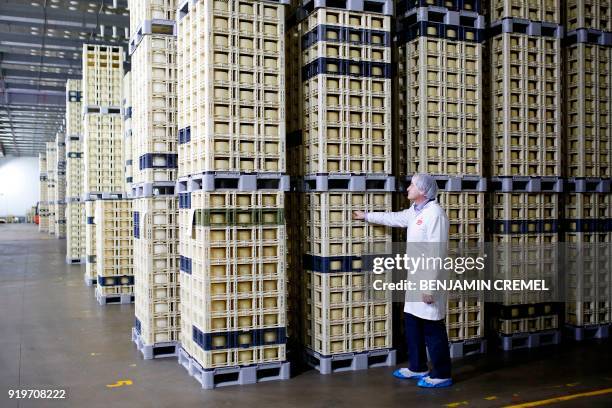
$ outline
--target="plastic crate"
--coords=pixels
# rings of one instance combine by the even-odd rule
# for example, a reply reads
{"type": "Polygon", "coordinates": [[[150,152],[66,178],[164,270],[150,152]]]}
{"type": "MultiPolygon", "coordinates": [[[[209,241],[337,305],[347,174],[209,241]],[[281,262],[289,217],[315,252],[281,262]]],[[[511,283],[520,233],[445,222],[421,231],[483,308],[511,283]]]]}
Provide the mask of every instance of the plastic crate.
{"type": "Polygon", "coordinates": [[[391,211],[391,193],[308,193],[304,197],[302,212],[305,218],[303,226],[303,247],[304,253],[320,257],[341,256],[360,256],[367,253],[389,253],[391,243],[391,236],[389,228],[352,220],[352,211],[359,210],[370,212],[386,212],[391,211]]]}
{"type": "Polygon", "coordinates": [[[589,28],[604,31],[612,31],[612,8],[607,0],[568,0],[564,2],[566,11],[564,24],[569,32],[581,28],[589,28]]]}
{"type": "Polygon", "coordinates": [[[612,247],[609,242],[591,243],[569,244],[565,256],[567,301],[565,306],[566,323],[575,326],[582,326],[612,323],[612,296],[612,265],[610,259],[612,252],[612,247]]]}
{"type": "Polygon", "coordinates": [[[55,218],[55,234],[56,238],[66,238],[66,204],[63,202],[57,202],[54,204],[56,217],[55,218]]]}
{"type": "Polygon", "coordinates": [[[82,118],[82,107],[81,103],[82,81],[79,79],[68,79],[66,83],[66,91],[67,95],[66,106],[66,133],[67,137],[82,134],[83,121],[82,118]]]}
{"type": "Polygon", "coordinates": [[[387,79],[358,78],[332,75],[320,75],[303,82],[303,103],[302,142],[304,146],[304,174],[333,173],[368,173],[391,174],[391,81],[387,79]]]}
{"type": "Polygon", "coordinates": [[[254,367],[261,364],[275,362],[282,362],[286,361],[286,345],[282,345],[242,348],[237,348],[208,351],[204,351],[194,342],[190,340],[181,342],[182,347],[189,349],[189,353],[193,358],[197,365],[204,369],[231,367],[235,369],[245,366],[250,366],[254,367]]]}
{"type": "Polygon", "coordinates": [[[493,209],[492,220],[558,220],[560,217],[559,198],[559,194],[555,193],[493,193],[493,209]]]}
{"type": "MultiPolygon", "coordinates": [[[[149,35],[144,38],[138,48],[132,56],[132,66],[134,71],[139,73],[134,76],[133,131],[133,152],[132,159],[135,166],[141,156],[146,154],[175,153],[177,148],[176,137],[177,104],[176,83],[176,38],[158,35],[149,35]]],[[[151,182],[175,179],[176,169],[168,172],[144,170],[134,166],[134,182],[151,182]]]]}
{"type": "Polygon", "coordinates": [[[578,43],[567,47],[565,52],[566,62],[565,76],[567,116],[566,130],[567,173],[568,177],[609,177],[612,173],[612,100],[608,92],[610,83],[610,65],[612,61],[612,48],[593,44],[578,43]]]}
{"type": "Polygon", "coordinates": [[[543,176],[561,176],[561,53],[561,41],[557,38],[553,38],[504,33],[492,38],[491,100],[492,146],[491,169],[493,176],[512,176],[516,175],[543,176]]]}
{"type": "Polygon", "coordinates": [[[123,97],[122,101],[123,117],[123,137],[122,162],[124,165],[124,170],[125,174],[123,191],[127,192],[131,191],[133,180],[133,170],[132,161],[133,163],[132,150],[133,147],[132,142],[132,134],[133,122],[131,112],[132,114],[132,74],[129,70],[124,77],[123,82],[123,97]]]}
{"type": "Polygon", "coordinates": [[[125,53],[123,48],[119,46],[97,45],[84,43],[83,46],[83,78],[82,82],[83,88],[83,94],[82,103],[84,108],[88,106],[107,107],[121,107],[124,56],[125,53]]]}
{"type": "Polygon", "coordinates": [[[128,5],[130,12],[130,37],[135,36],[140,26],[147,20],[175,20],[178,2],[174,0],[130,0],[128,5]]]}
{"type": "Polygon", "coordinates": [[[56,180],[57,180],[54,200],[57,201],[64,202],[66,197],[66,153],[65,134],[57,131],[55,139],[55,161],[54,166],[56,173],[56,180]]]}
{"type": "Polygon", "coordinates": [[[396,15],[402,16],[421,8],[432,8],[438,12],[461,11],[468,13],[479,14],[483,14],[483,10],[484,2],[480,0],[400,0],[396,2],[396,15]]]}
{"type": "MultiPolygon", "coordinates": [[[[129,192],[132,190],[132,186],[134,182],[133,175],[133,164],[132,135],[131,128],[125,128],[125,133],[123,150],[125,169],[125,186],[124,184],[125,191],[129,192]]],[[[124,126],[128,126],[127,122],[124,122],[124,126]]]]}
{"type": "Polygon", "coordinates": [[[106,191],[111,192],[123,191],[125,180],[125,172],[123,160],[123,122],[120,114],[85,114],[84,119],[84,143],[83,147],[84,165],[84,192],[106,191]]]}
{"type": "Polygon", "coordinates": [[[284,6],[276,3],[240,1],[233,0],[228,2],[198,2],[190,6],[187,14],[179,13],[177,45],[178,89],[179,100],[178,117],[179,131],[190,128],[190,141],[179,145],[179,176],[213,171],[285,172],[285,139],[284,6]],[[230,41],[236,44],[236,52],[230,64],[230,41]],[[255,64],[255,49],[262,53],[260,63],[255,64]],[[210,34],[204,37],[207,41],[196,41],[204,31],[210,34]],[[261,91],[254,92],[257,87],[261,85],[261,91]],[[211,97],[200,100],[205,94],[211,97]],[[204,49],[212,52],[202,53],[204,49]]]}
{"type": "Polygon", "coordinates": [[[86,254],[85,251],[85,243],[86,239],[85,230],[85,204],[82,202],[68,202],[66,205],[66,236],[67,240],[66,247],[66,258],[68,263],[84,263],[86,254]]]}
{"type": "Polygon", "coordinates": [[[372,14],[376,15],[380,14],[385,15],[393,15],[393,2],[390,0],[383,0],[365,1],[361,0],[353,1],[341,1],[333,2],[325,0],[304,0],[300,3],[307,13],[317,9],[331,7],[329,8],[345,9],[345,12],[360,12],[360,14],[372,14]]]}
{"type": "Polygon", "coordinates": [[[366,301],[365,275],[357,273],[323,274],[305,270],[303,276],[304,303],[303,307],[306,327],[304,331],[304,343],[306,347],[320,354],[329,355],[391,348],[392,331],[391,318],[391,299],[371,300],[366,301]]]}
{"type": "Polygon", "coordinates": [[[465,244],[472,245],[483,244],[485,241],[485,205],[486,193],[476,192],[440,192],[438,196],[438,200],[441,206],[446,212],[449,219],[449,242],[451,246],[465,244]]]}
{"type": "Polygon", "coordinates": [[[284,278],[269,278],[255,277],[251,279],[240,277],[236,282],[236,277],[225,278],[214,276],[204,279],[192,275],[191,283],[192,287],[191,298],[187,299],[181,298],[181,302],[190,302],[192,313],[192,323],[198,327],[202,332],[222,334],[228,332],[262,330],[273,328],[281,328],[285,326],[285,295],[284,278]]]}
{"type": "Polygon", "coordinates": [[[139,212],[139,234],[134,240],[135,314],[140,324],[139,335],[144,345],[154,345],[167,342],[175,342],[179,340],[180,323],[179,302],[179,286],[178,225],[178,210],[177,199],[174,195],[148,198],[139,198],[132,201],[134,213],[139,212]]]}
{"type": "Polygon", "coordinates": [[[484,338],[484,326],[485,322],[484,311],[484,293],[469,294],[455,293],[450,293],[448,298],[446,318],[445,320],[448,338],[450,342],[460,341],[473,339],[484,338]]]}
{"type": "MultiPolygon", "coordinates": [[[[121,199],[100,199],[95,201],[96,243],[96,272],[99,286],[101,277],[126,276],[133,276],[133,229],[132,206],[131,200],[121,199]]],[[[133,286],[133,281],[125,284],[133,286]]]]}
{"type": "Polygon", "coordinates": [[[40,216],[39,219],[38,231],[42,233],[44,233],[48,232],[48,217],[46,216],[40,216]]]}
{"type": "Polygon", "coordinates": [[[497,331],[504,335],[511,335],[521,333],[533,333],[540,332],[544,330],[555,329],[559,328],[559,316],[549,316],[545,317],[522,318],[518,319],[500,319],[496,321],[497,325],[497,331]]]}
{"type": "MultiPolygon", "coordinates": [[[[512,280],[545,280],[549,288],[554,287],[561,274],[562,260],[560,247],[558,243],[558,236],[551,234],[521,234],[519,235],[493,235],[492,239],[494,243],[491,262],[493,277],[497,279],[512,280]]],[[[526,290],[512,291],[508,290],[503,292],[500,299],[503,305],[516,305],[537,304],[545,302],[552,302],[556,300],[554,291],[526,290]]],[[[522,316],[509,316],[513,317],[524,317],[522,316]]]]}
{"type": "Polygon", "coordinates": [[[557,24],[561,24],[561,0],[532,1],[528,0],[492,0],[490,5],[491,21],[500,20],[507,18],[518,18],[535,21],[542,21],[557,24]]]}
{"type": "Polygon", "coordinates": [[[420,37],[399,47],[398,52],[399,67],[398,82],[398,129],[400,135],[395,153],[398,157],[400,174],[412,174],[416,172],[451,175],[463,174],[468,175],[484,175],[483,160],[483,113],[481,80],[483,73],[480,61],[483,55],[483,44],[426,37],[420,37]]]}
{"type": "Polygon", "coordinates": [[[288,53],[294,57],[288,59],[288,112],[293,112],[287,124],[292,139],[288,139],[288,146],[301,145],[303,168],[298,174],[332,173],[391,173],[391,156],[386,152],[391,151],[390,135],[391,129],[387,121],[381,126],[381,118],[390,113],[390,92],[385,66],[388,62],[390,20],[385,16],[368,13],[357,15],[347,11],[328,9],[317,9],[287,34],[288,53]],[[366,76],[375,73],[374,68],[381,70],[379,78],[366,76]]]}
{"type": "Polygon", "coordinates": [[[96,246],[97,248],[96,240],[97,232],[96,234],[95,213],[95,201],[85,201],[85,258],[86,268],[85,277],[87,282],[96,281],[97,272],[96,265],[96,246]]]}
{"type": "Polygon", "coordinates": [[[608,227],[604,226],[606,221],[612,219],[612,193],[567,193],[564,197],[564,227],[565,231],[574,232],[608,232],[608,227]]]}

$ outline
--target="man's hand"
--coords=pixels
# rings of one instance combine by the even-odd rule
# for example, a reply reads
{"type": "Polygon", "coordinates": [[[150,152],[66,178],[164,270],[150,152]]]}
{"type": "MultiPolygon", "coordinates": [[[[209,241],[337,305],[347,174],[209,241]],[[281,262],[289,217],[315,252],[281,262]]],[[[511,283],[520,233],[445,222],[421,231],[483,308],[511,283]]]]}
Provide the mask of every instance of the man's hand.
{"type": "Polygon", "coordinates": [[[432,294],[422,294],[422,299],[424,303],[429,304],[433,304],[434,302],[434,298],[432,294]]]}
{"type": "Polygon", "coordinates": [[[352,219],[355,220],[364,220],[365,218],[365,212],[361,211],[353,211],[352,215],[352,219]]]}

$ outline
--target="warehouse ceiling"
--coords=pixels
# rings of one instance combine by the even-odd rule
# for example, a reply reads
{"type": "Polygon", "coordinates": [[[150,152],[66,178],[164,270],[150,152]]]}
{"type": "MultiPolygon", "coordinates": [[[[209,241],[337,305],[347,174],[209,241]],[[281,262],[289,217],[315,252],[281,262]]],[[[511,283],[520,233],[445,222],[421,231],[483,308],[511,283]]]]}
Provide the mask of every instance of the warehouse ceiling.
{"type": "Polygon", "coordinates": [[[45,147],[44,143],[54,139],[57,131],[62,129],[65,115],[65,84],[67,79],[81,79],[81,48],[84,42],[123,45],[127,44],[129,17],[126,0],[0,0],[0,154],[19,156],[37,156],[45,147]]]}

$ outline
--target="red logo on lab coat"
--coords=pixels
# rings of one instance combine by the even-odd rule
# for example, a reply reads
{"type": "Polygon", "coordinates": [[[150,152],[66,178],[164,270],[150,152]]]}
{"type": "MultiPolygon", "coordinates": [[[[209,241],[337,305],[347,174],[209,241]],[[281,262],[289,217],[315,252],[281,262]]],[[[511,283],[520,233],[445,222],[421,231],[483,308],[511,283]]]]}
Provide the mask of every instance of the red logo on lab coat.
{"type": "Polygon", "coordinates": [[[419,220],[418,218],[416,223],[417,225],[421,225],[423,224],[423,220],[421,217],[419,220]]]}

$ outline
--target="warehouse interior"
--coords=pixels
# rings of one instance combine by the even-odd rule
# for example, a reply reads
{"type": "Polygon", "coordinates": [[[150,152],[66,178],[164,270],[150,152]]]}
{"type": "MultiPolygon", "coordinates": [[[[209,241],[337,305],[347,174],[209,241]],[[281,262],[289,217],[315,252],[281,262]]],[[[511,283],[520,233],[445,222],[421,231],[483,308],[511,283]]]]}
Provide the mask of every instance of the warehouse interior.
{"type": "Polygon", "coordinates": [[[475,407],[608,406],[612,403],[612,5],[609,0],[0,0],[0,406],[417,406],[475,407]],[[543,283],[553,290],[449,290],[431,307],[439,307],[445,352],[452,359],[452,381],[435,375],[439,349],[434,349],[433,333],[417,340],[426,344],[429,376],[397,379],[400,369],[414,362],[407,350],[416,337],[406,326],[409,307],[403,291],[371,289],[371,257],[409,253],[415,231],[440,232],[452,258],[475,254],[487,259],[482,273],[454,270],[464,280],[500,279],[543,283]],[[428,229],[432,205],[440,209],[447,226],[428,229]]]}

